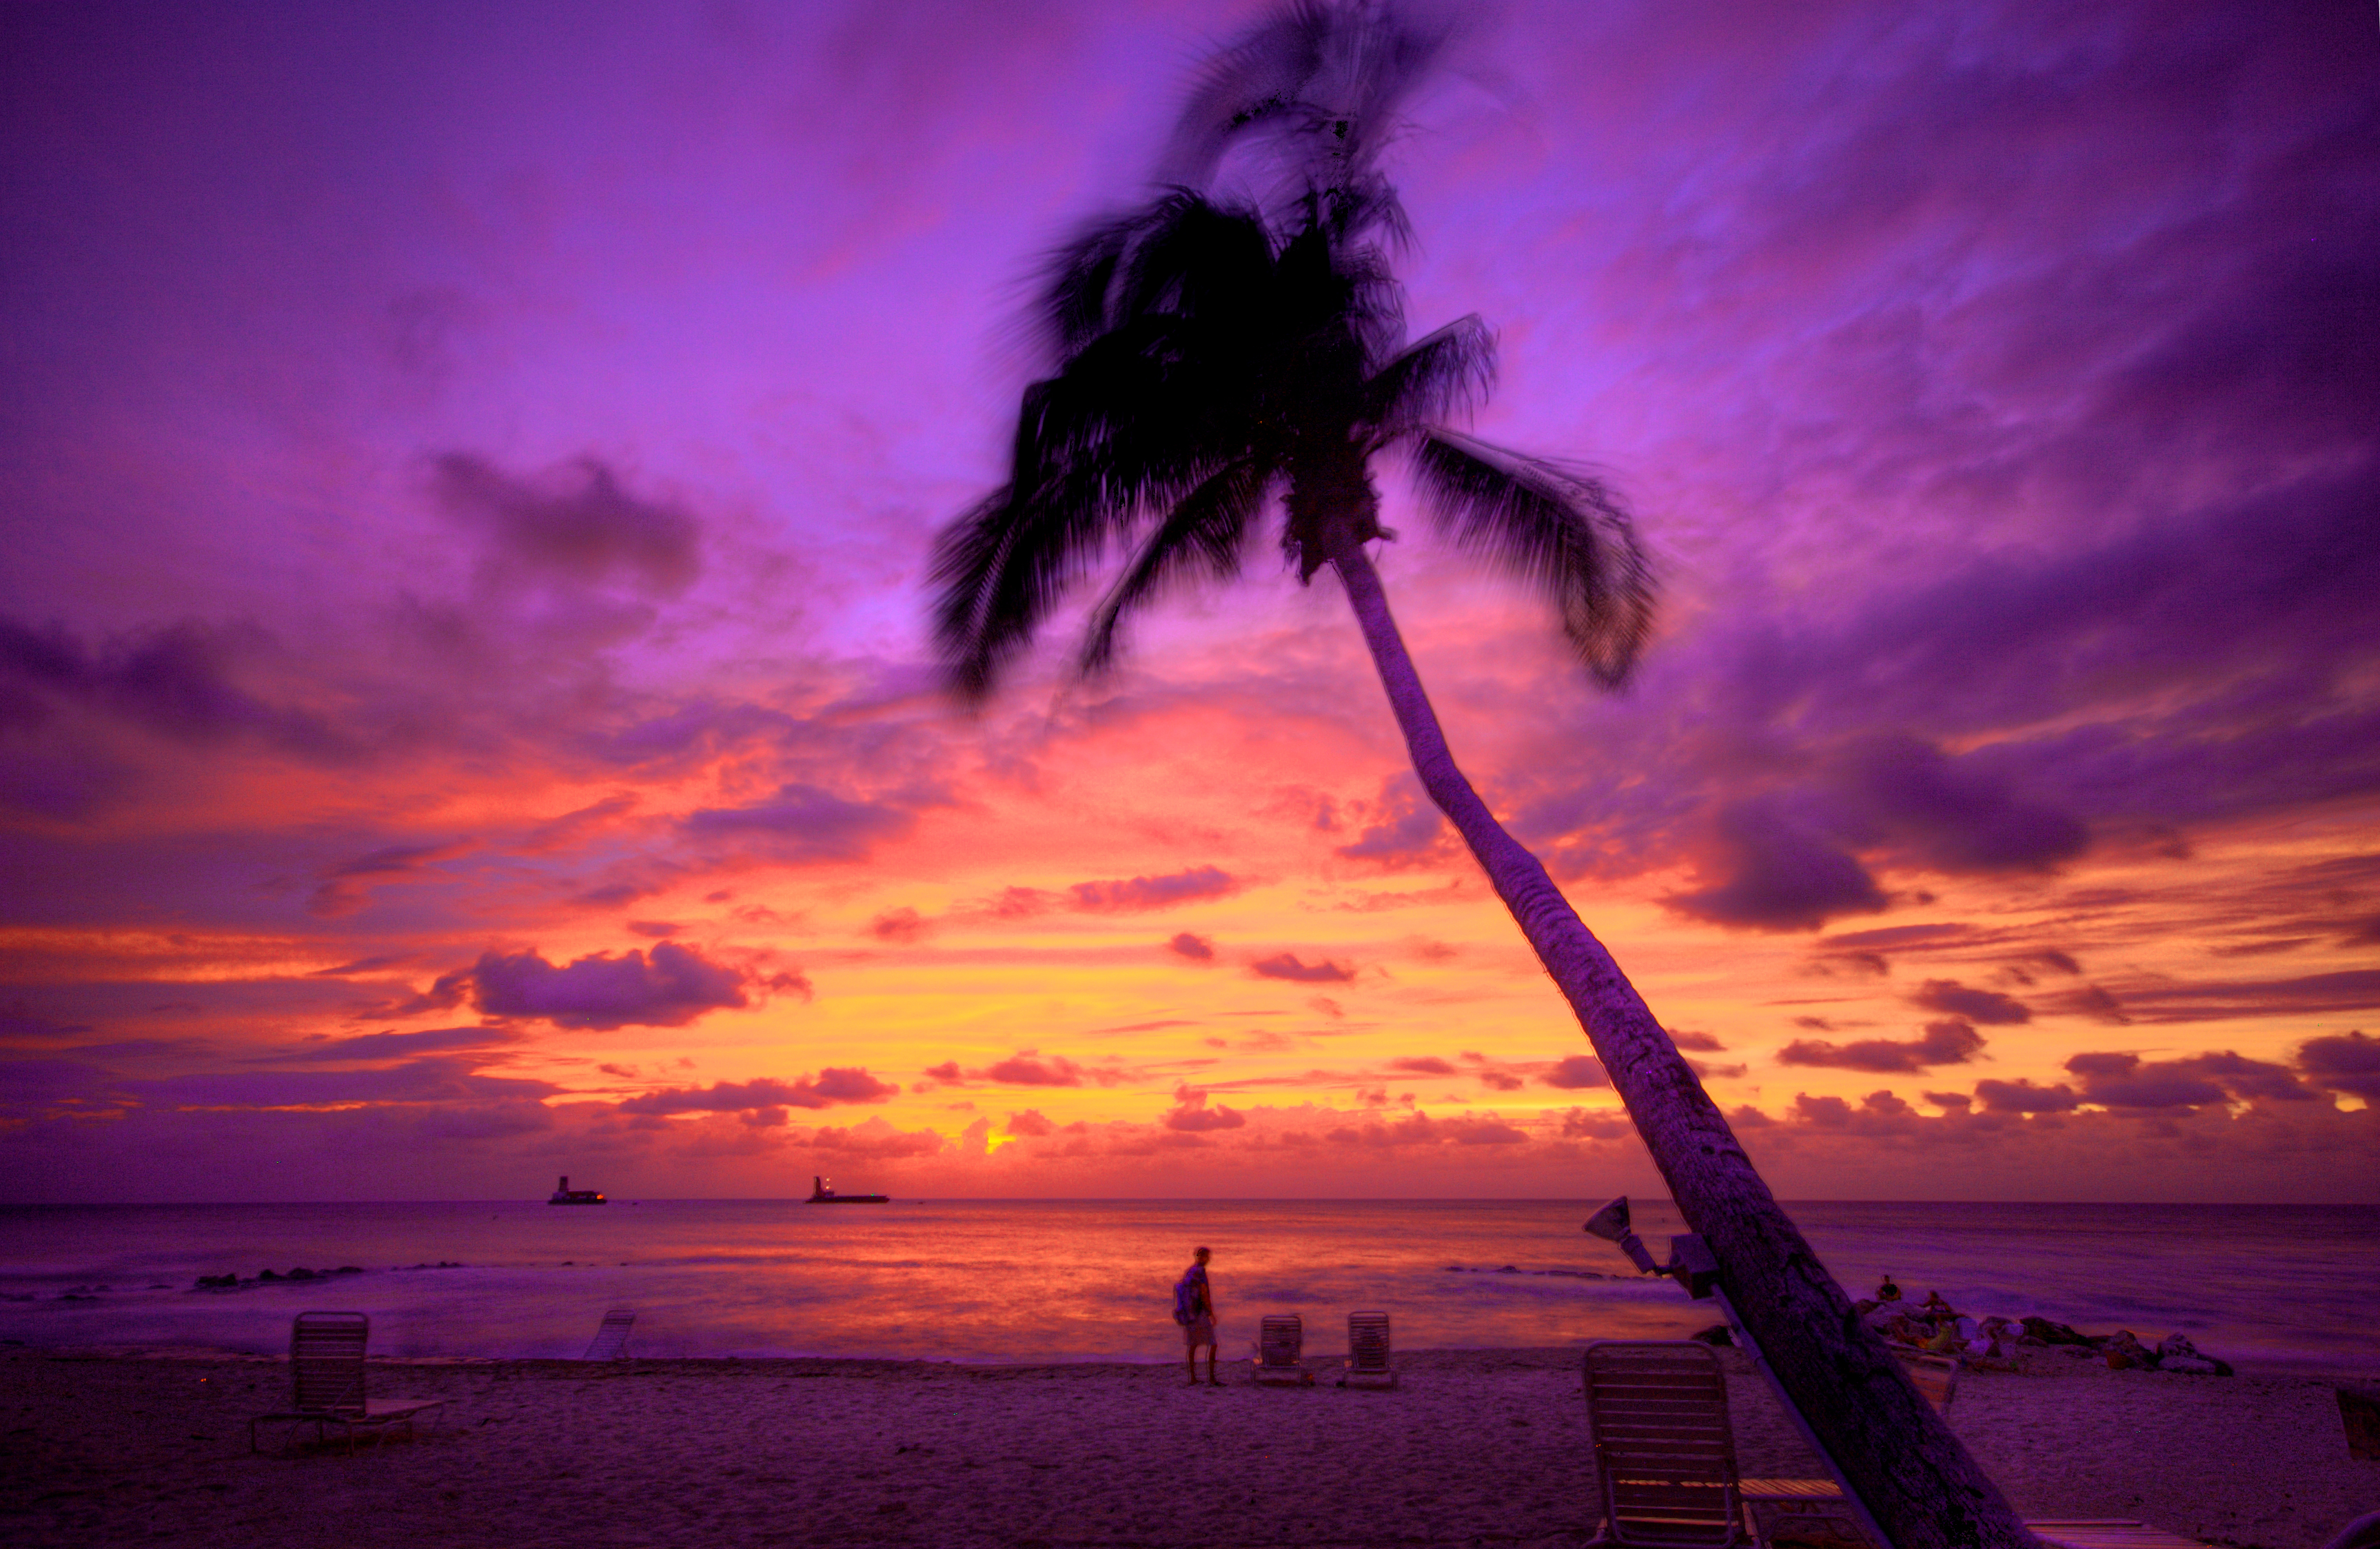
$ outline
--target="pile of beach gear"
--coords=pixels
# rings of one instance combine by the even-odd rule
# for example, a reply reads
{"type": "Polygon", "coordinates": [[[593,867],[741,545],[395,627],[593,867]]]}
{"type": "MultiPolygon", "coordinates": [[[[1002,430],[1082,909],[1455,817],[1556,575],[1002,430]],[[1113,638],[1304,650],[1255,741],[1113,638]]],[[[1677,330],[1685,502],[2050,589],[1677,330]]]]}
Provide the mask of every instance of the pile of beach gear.
{"type": "Polygon", "coordinates": [[[2188,1337],[2177,1331],[2151,1348],[2128,1329],[2105,1336],[2087,1336],[2068,1325],[2042,1317],[1968,1316],[1958,1311],[1937,1292],[1929,1292],[1922,1302],[1909,1300],[1888,1275],[1875,1295],[1853,1303],[1864,1323],[1889,1343],[1928,1353],[1954,1357],[1969,1369],[2014,1371],[2022,1349],[2057,1348],[2079,1358],[2100,1356],[2112,1370],[2144,1369],[2199,1375],[2231,1375],[2228,1363],[2202,1354],[2188,1337]]]}

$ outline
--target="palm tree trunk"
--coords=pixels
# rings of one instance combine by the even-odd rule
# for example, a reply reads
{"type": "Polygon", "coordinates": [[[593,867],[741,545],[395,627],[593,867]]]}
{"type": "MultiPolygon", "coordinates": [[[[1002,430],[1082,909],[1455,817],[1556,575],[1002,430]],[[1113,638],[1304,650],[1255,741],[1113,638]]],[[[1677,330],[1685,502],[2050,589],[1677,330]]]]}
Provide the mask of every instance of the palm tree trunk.
{"type": "Polygon", "coordinates": [[[1455,763],[1390,614],[1376,571],[1362,547],[1351,544],[1333,556],[1424,787],[1461,834],[1576,1015],[1691,1228],[1705,1239],[1719,1267],[1720,1286],[1803,1417],[1897,1549],[2038,1549],[2031,1532],[1852,1307],[1756,1173],[1713,1100],[1601,943],[1590,933],[1538,860],[1501,827],[1455,763]]]}

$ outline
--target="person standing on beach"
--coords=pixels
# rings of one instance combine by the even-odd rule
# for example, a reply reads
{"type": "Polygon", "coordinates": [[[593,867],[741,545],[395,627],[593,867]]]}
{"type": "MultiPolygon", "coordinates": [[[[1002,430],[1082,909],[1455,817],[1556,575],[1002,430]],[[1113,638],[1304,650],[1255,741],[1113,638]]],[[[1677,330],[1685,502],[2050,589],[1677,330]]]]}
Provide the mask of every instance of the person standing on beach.
{"type": "Polygon", "coordinates": [[[1222,1385],[1216,1374],[1217,1343],[1214,1311],[1207,1267],[1211,1255],[1207,1246],[1196,1247],[1193,1262],[1174,1287],[1174,1321],[1183,1328],[1185,1344],[1185,1364],[1189,1385],[1197,1385],[1196,1351],[1203,1343],[1208,1351],[1208,1382],[1212,1385],[1222,1385]]]}

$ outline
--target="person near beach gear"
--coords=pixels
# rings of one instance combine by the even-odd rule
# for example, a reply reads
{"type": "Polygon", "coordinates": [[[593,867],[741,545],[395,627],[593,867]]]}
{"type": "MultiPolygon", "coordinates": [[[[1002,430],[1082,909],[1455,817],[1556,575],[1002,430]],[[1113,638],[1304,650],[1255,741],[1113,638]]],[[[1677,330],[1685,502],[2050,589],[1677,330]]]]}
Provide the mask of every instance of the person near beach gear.
{"type": "Polygon", "coordinates": [[[1173,1319],[1183,1329],[1185,1344],[1185,1366],[1190,1385],[1197,1384],[1196,1351],[1203,1343],[1208,1352],[1208,1382],[1213,1385],[1222,1385],[1216,1374],[1217,1345],[1213,1306],[1207,1267],[1211,1255],[1209,1249],[1202,1245],[1195,1250],[1193,1263],[1175,1285],[1173,1319]]]}

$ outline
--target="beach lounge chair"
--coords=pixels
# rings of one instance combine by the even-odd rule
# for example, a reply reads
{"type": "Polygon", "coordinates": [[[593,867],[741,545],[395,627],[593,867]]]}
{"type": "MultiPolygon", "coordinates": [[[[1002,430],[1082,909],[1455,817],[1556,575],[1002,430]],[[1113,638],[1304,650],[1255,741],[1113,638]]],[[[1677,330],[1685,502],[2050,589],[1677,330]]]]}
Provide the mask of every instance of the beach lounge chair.
{"type": "Polygon", "coordinates": [[[336,1424],[343,1430],[351,1455],[358,1430],[372,1432],[376,1440],[399,1425],[412,1438],[414,1416],[443,1406],[445,1399],[374,1399],[367,1397],[365,1360],[370,1319],[361,1312],[308,1311],[294,1318],[291,1339],[292,1398],[287,1409],[251,1419],[251,1452],[258,1451],[258,1427],[268,1422],[289,1422],[291,1435],[301,1424],[314,1425],[317,1444],[323,1442],[327,1427],[336,1424]]]}
{"type": "Polygon", "coordinates": [[[1743,1517],[1721,1372],[1710,1348],[1694,1342],[1596,1341],[1584,1356],[1585,1390],[1605,1522],[1595,1543],[1679,1549],[1730,1549],[1743,1540],[1743,1517]]]}
{"type": "Polygon", "coordinates": [[[2026,1525],[2046,1543],[2060,1549],[2205,1549],[2200,1542],[2162,1531],[2132,1519],[2047,1519],[2028,1521],[2026,1525]]]}
{"type": "Polygon", "coordinates": [[[1359,1311],[1350,1313],[1346,1369],[1338,1384],[1343,1387],[1396,1387],[1398,1374],[1390,1367],[1390,1319],[1385,1311],[1359,1311]]]}
{"type": "Polygon", "coordinates": [[[625,1359],[625,1345],[636,1318],[635,1311],[624,1308],[613,1308],[605,1312],[596,1335],[581,1360],[589,1361],[613,1361],[625,1359]]]}
{"type": "MultiPolygon", "coordinates": [[[[2030,1519],[2026,1525],[2046,1543],[2059,1549],[2207,1549],[2202,1542],[2172,1534],[2131,1519],[2030,1519]]],[[[2326,1544],[2325,1549],[2363,1549],[2380,1542],[2380,1511],[2355,1519],[2326,1544]]]]}
{"type": "Polygon", "coordinates": [[[1713,1349],[1695,1341],[1598,1341],[1585,1355],[1585,1387],[1605,1515],[1597,1543],[1675,1549],[1727,1549],[1750,1538],[1765,1545],[1776,1526],[1824,1519],[1832,1536],[1863,1537],[1832,1479],[1739,1479],[1722,1372],[1713,1349]]]}
{"type": "Polygon", "coordinates": [[[1302,1319],[1296,1315],[1265,1315],[1261,1321],[1258,1351],[1255,1364],[1255,1380],[1262,1385],[1310,1385],[1314,1378],[1302,1362],[1302,1319]]]}
{"type": "Polygon", "coordinates": [[[1954,1397],[1961,1366],[1956,1358],[1928,1354],[1894,1348],[1893,1352],[1901,1362],[1914,1384],[1937,1411],[1947,1409],[1954,1397]]]}

